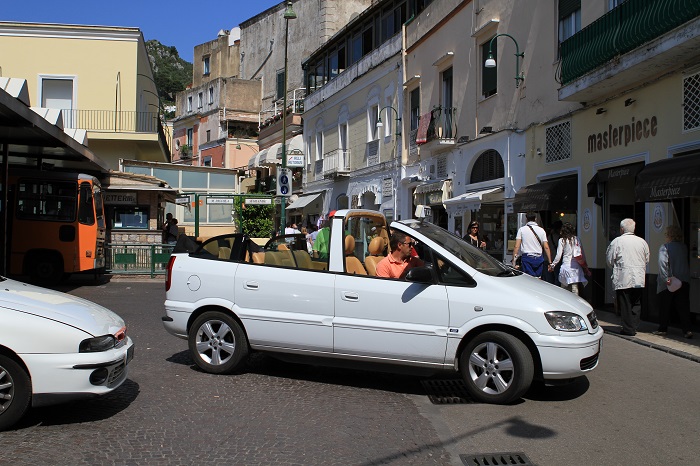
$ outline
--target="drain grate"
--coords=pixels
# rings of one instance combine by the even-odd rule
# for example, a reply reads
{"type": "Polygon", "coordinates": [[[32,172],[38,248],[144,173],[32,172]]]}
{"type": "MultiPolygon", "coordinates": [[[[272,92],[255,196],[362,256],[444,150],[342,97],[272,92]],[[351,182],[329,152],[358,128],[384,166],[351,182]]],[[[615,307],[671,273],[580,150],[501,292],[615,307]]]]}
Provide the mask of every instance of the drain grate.
{"type": "Polygon", "coordinates": [[[523,452],[504,452],[502,453],[477,454],[471,455],[463,454],[459,456],[465,466],[487,466],[514,465],[535,466],[523,452]]]}
{"type": "Polygon", "coordinates": [[[459,379],[447,379],[443,380],[423,380],[422,384],[430,400],[434,404],[470,404],[475,402],[469,396],[463,381],[459,379]]]}

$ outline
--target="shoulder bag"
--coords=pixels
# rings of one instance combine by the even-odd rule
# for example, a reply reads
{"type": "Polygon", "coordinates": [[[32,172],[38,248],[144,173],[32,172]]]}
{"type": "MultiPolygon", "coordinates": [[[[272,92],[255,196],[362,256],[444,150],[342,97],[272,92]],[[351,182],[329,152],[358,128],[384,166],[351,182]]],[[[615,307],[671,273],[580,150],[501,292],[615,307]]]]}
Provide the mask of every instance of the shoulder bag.
{"type": "Polygon", "coordinates": [[[577,263],[583,267],[587,267],[587,263],[582,250],[578,237],[575,237],[575,240],[572,246],[572,257],[577,263]]]}
{"type": "MultiPolygon", "coordinates": [[[[670,261],[670,256],[667,260],[668,265],[669,275],[666,281],[667,290],[672,293],[676,291],[681,288],[682,284],[681,280],[673,276],[670,261]]],[[[668,244],[666,244],[667,252],[668,255],[668,244]]]]}

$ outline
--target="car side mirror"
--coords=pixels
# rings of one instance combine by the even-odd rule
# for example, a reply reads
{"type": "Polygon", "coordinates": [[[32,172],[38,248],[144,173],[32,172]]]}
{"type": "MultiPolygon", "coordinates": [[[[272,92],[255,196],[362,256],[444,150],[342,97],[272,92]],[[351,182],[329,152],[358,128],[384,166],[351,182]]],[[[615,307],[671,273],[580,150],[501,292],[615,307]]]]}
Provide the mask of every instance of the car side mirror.
{"type": "Polygon", "coordinates": [[[419,267],[411,268],[407,273],[404,280],[411,282],[430,284],[434,282],[432,270],[428,267],[423,266],[419,267]]]}

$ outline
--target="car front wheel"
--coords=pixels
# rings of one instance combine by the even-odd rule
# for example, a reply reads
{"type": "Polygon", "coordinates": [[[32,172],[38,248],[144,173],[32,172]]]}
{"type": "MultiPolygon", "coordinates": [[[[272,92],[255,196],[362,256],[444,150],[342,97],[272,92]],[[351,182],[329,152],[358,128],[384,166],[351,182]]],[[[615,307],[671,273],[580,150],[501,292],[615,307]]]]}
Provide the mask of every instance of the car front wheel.
{"type": "Polygon", "coordinates": [[[248,354],[248,342],[244,331],[235,319],[225,313],[216,311],[211,311],[203,314],[194,321],[188,338],[190,351],[195,361],[196,365],[206,372],[217,374],[227,374],[236,370],[246,358],[248,354]]]}
{"type": "Polygon", "coordinates": [[[473,399],[480,402],[496,404],[508,404],[520,398],[529,388],[534,375],[534,366],[532,356],[523,342],[515,336],[497,331],[489,331],[477,336],[467,344],[460,356],[460,371],[466,385],[466,389],[473,399]]]}
{"type": "Polygon", "coordinates": [[[31,381],[26,371],[17,363],[12,359],[4,355],[0,355],[0,431],[4,430],[14,424],[22,417],[28,408],[31,397],[31,381]]]}

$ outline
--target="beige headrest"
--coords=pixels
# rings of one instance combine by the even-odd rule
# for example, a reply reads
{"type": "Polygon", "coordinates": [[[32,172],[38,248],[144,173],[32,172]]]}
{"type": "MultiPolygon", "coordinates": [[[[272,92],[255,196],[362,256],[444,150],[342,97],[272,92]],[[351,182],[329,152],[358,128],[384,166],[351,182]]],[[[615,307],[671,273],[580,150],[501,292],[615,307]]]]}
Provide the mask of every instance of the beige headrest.
{"type": "Polygon", "coordinates": [[[372,255],[382,255],[385,247],[385,241],[382,237],[376,236],[378,237],[373,238],[370,243],[368,247],[369,253],[372,255]]]}
{"type": "Polygon", "coordinates": [[[347,235],[345,238],[345,248],[344,250],[346,255],[349,255],[354,253],[355,247],[355,241],[353,236],[347,235]]]}

